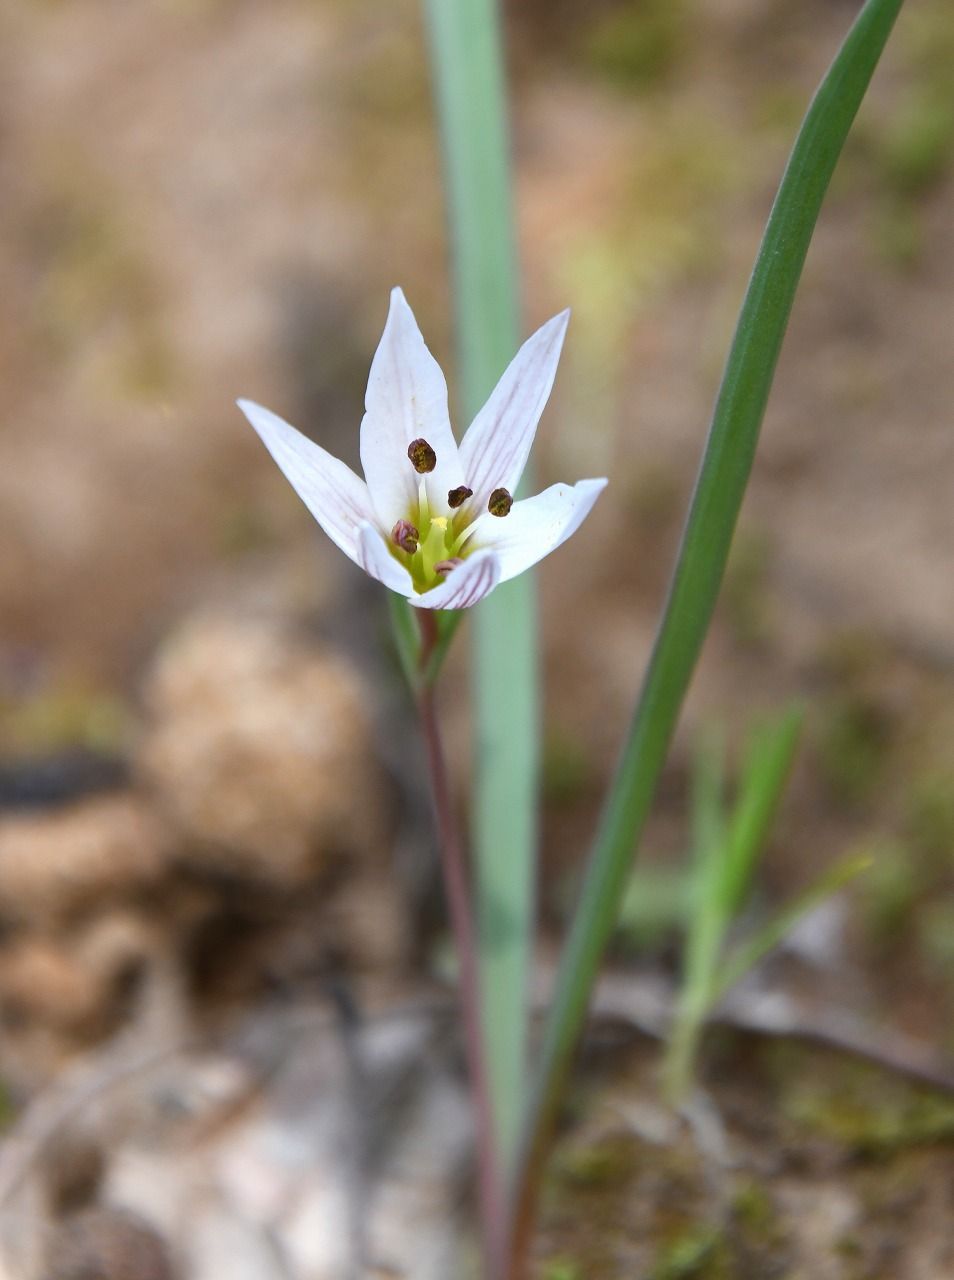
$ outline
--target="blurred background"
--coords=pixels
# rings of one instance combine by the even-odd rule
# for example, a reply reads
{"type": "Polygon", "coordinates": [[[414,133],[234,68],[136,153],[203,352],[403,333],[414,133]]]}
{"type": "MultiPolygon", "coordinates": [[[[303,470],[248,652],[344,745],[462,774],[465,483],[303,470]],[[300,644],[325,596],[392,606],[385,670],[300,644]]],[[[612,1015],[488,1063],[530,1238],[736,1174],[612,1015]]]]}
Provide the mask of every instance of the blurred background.
{"type": "MultiPolygon", "coordinates": [[[[438,154],[420,9],[412,0],[13,0],[0,8],[0,1075],[11,1138],[0,1150],[0,1210],[11,1277],[284,1276],[446,1274],[448,1207],[435,1213],[433,1257],[410,1264],[401,1227],[465,1161],[468,1128],[448,1026],[393,1009],[440,994],[441,910],[433,875],[426,797],[379,591],[322,537],[233,405],[238,394],[266,403],[354,465],[366,375],[394,283],[402,285],[454,394],[452,317],[438,154]],[[418,1081],[398,1169],[341,1121],[359,1058],[366,1089],[418,1081]],[[371,1166],[391,1177],[372,1249],[362,1197],[371,1166]],[[208,1202],[199,1226],[182,1227],[199,1185],[208,1202]]],[[[921,0],[904,12],[840,164],[807,264],[720,604],[643,852],[657,895],[632,894],[615,957],[631,973],[670,973],[679,926],[689,750],[703,726],[724,722],[735,745],[755,718],[803,696],[808,729],[760,889],[771,903],[853,848],[874,856],[870,874],[798,933],[772,977],[808,1000],[836,1001],[941,1054],[954,1046],[954,374],[951,319],[954,294],[954,24],[948,0],[921,0]]],[[[849,0],[523,0],[506,7],[525,330],[572,306],[566,353],[535,451],[539,482],[608,473],[612,484],[580,534],[540,569],[546,676],[543,920],[556,937],[650,647],[727,345],[772,196],[807,100],[859,6],[849,0]]],[[[468,724],[461,645],[445,706],[462,790],[466,787],[468,724]]]]}

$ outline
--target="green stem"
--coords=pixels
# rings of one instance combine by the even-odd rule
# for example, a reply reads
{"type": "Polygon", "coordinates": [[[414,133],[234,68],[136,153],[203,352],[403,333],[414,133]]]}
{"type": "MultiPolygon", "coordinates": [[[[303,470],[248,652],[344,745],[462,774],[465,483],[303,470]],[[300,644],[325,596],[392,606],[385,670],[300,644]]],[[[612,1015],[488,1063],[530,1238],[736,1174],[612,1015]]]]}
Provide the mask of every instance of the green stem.
{"type": "MultiPolygon", "coordinates": [[[[539,721],[536,611],[533,578],[527,574],[500,587],[474,611],[475,788],[472,819],[485,1034],[496,1137],[504,1162],[514,1166],[525,1106],[528,967],[533,930],[539,721]]],[[[517,285],[501,33],[496,0],[426,0],[436,96],[441,128],[452,247],[463,410],[468,419],[475,415],[516,350],[519,335],[517,285]]]]}
{"type": "Polygon", "coordinates": [[[684,1101],[691,1088],[698,1043],[707,1013],[710,992],[697,989],[691,991],[687,989],[680,1000],[673,1022],[663,1064],[663,1086],[665,1095],[671,1106],[677,1106],[684,1101]]]}
{"type": "Polygon", "coordinates": [[[687,923],[680,991],[662,1067],[664,1090],[671,1104],[679,1105],[690,1089],[697,1046],[708,1007],[712,985],[729,920],[724,908],[722,886],[726,865],[726,847],[724,742],[721,733],[704,735],[699,745],[692,786],[692,870],[691,909],[687,923]]]}
{"type": "MultiPolygon", "coordinates": [[[[483,1254],[488,1277],[495,1274],[501,1245],[503,1214],[503,1188],[496,1151],[484,1040],[480,1021],[481,999],[477,946],[463,842],[457,822],[435,702],[434,684],[421,679],[418,692],[418,709],[425,745],[445,893],[459,965],[459,996],[470,1080],[476,1116],[477,1179],[483,1254]]],[[[431,611],[420,610],[421,670],[425,671],[439,639],[438,621],[431,611]]]]}

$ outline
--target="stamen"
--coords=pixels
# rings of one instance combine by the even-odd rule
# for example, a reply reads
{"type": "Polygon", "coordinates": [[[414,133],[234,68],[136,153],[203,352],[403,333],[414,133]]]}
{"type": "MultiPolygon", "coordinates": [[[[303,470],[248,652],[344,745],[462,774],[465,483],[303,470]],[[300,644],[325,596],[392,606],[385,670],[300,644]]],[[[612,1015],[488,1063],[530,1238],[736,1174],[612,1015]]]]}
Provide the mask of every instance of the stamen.
{"type": "Polygon", "coordinates": [[[435,469],[437,460],[435,451],[429,443],[423,438],[419,438],[409,443],[407,455],[415,470],[420,474],[430,473],[435,469]]]}
{"type": "Polygon", "coordinates": [[[447,497],[448,504],[452,509],[456,509],[460,507],[466,499],[472,496],[473,490],[464,484],[449,491],[447,497]]]}
{"type": "Polygon", "coordinates": [[[391,539],[398,547],[410,554],[414,554],[418,549],[420,537],[418,529],[408,521],[402,519],[395,524],[391,532],[391,539]]]}
{"type": "Polygon", "coordinates": [[[434,564],[434,572],[441,574],[446,573],[460,565],[463,564],[463,559],[459,557],[452,557],[434,564]]]}
{"type": "Polygon", "coordinates": [[[423,474],[419,476],[418,487],[418,501],[419,509],[418,513],[420,526],[426,529],[428,527],[430,519],[430,513],[425,476],[423,474]]]}
{"type": "Polygon", "coordinates": [[[509,513],[513,504],[513,498],[507,489],[503,488],[497,488],[492,492],[488,501],[488,509],[491,514],[498,517],[504,517],[509,513]]]}

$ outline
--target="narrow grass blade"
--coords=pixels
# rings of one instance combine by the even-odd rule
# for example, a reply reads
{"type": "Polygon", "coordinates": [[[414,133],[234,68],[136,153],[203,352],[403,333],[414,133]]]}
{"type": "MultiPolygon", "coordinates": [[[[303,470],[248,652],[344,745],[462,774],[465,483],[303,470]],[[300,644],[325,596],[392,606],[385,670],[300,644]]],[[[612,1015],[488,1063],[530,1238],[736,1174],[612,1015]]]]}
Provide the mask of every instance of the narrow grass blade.
{"type": "Polygon", "coordinates": [[[726,861],[720,887],[726,917],[730,919],[737,913],[749,892],[756,864],[761,853],[792,767],[804,717],[802,707],[792,707],[775,722],[754,733],[747,753],[726,846],[726,861]]]}
{"type": "Polygon", "coordinates": [[[677,933],[683,933],[691,911],[693,888],[691,874],[684,868],[667,866],[643,866],[630,878],[620,909],[618,936],[623,945],[641,952],[658,947],[664,940],[677,933]]]}
{"type": "Polygon", "coordinates": [[[873,860],[867,855],[850,855],[821,875],[813,885],[780,910],[778,914],[752,937],[740,943],[728,956],[720,969],[712,991],[712,1004],[717,1003],[752,967],[781,942],[799,920],[871,866],[873,860]]]}
{"type": "Polygon", "coordinates": [[[663,1066],[663,1076],[666,1094],[674,1104],[685,1096],[691,1083],[697,1042],[710,999],[728,919],[721,884],[725,874],[727,844],[724,801],[724,741],[721,734],[705,736],[698,749],[693,776],[692,801],[692,888],[691,907],[686,923],[680,991],[663,1066]]]}
{"type": "Polygon", "coordinates": [[[635,847],[647,815],[683,699],[711,617],[748,478],[773,375],[812,232],[838,156],[900,8],[902,0],[867,0],[813,100],[797,139],[771,213],[743,306],[723,379],[669,595],[628,738],[602,820],[578,910],[562,958],[545,1034],[531,1117],[528,1168],[533,1172],[565,1071],[583,1021],[602,952],[614,926],[635,847]]]}
{"type": "MultiPolygon", "coordinates": [[[[498,588],[475,612],[475,781],[473,827],[485,1029],[498,1144],[507,1165],[516,1155],[525,1100],[528,967],[533,929],[539,724],[535,597],[532,575],[526,574],[498,588]]],[[[502,44],[496,0],[427,0],[426,8],[443,145],[454,267],[463,411],[472,418],[517,350],[519,330],[502,44]]]]}
{"type": "Polygon", "coordinates": [[[698,750],[693,779],[692,812],[693,824],[692,850],[693,876],[692,905],[687,925],[682,979],[685,1002],[690,1005],[703,999],[713,974],[725,927],[723,901],[720,886],[724,873],[726,853],[726,830],[724,806],[724,744],[721,735],[705,737],[698,750]]]}
{"type": "Polygon", "coordinates": [[[708,743],[700,751],[695,776],[694,797],[695,891],[692,912],[688,921],[681,989],[662,1071],[669,1101],[679,1103],[691,1088],[699,1038],[712,1003],[727,932],[748,891],[792,763],[802,720],[801,709],[794,708],[752,735],[731,819],[726,821],[723,808],[721,755],[708,743]]]}
{"type": "Polygon", "coordinates": [[[711,868],[719,865],[725,838],[725,746],[723,732],[710,731],[703,734],[696,752],[692,777],[691,802],[692,833],[691,846],[695,874],[703,879],[714,873],[711,868]]]}

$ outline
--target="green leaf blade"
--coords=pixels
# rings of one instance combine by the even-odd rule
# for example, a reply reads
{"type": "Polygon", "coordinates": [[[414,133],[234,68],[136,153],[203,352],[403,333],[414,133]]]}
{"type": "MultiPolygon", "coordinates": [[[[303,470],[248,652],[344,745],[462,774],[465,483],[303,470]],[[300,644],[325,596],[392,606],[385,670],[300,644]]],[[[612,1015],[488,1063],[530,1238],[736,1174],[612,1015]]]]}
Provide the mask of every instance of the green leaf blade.
{"type": "MultiPolygon", "coordinates": [[[[532,573],[504,584],[474,610],[475,783],[472,818],[484,1030],[497,1142],[505,1167],[513,1165],[518,1149],[526,1096],[526,1049],[529,970],[534,923],[539,757],[539,709],[536,600],[532,573]]],[[[425,0],[441,134],[453,255],[462,410],[467,421],[473,418],[517,349],[520,331],[501,31],[496,0],[425,0]]]]}
{"type": "Polygon", "coordinates": [[[764,846],[794,761],[804,717],[803,708],[794,705],[774,723],[766,725],[752,736],[727,841],[726,862],[721,888],[726,915],[730,918],[740,909],[749,891],[757,862],[764,846]]]}
{"type": "Polygon", "coordinates": [[[560,964],[552,1007],[547,1021],[529,1129],[528,1167],[532,1169],[583,1021],[603,950],[614,926],[636,842],[644,825],[680,710],[713,611],[750,470],[777,361],[812,233],[838,156],[898,14],[902,0],[867,0],[821,85],[804,120],[780,186],[746,294],[720,390],[666,606],[625,747],[603,815],[578,910],[560,964]]]}
{"type": "Polygon", "coordinates": [[[872,859],[864,855],[849,855],[827,870],[807,889],[779,911],[776,916],[752,937],[741,942],[729,954],[721,967],[712,992],[712,1006],[716,1003],[763,958],[783,941],[785,937],[802,918],[840,890],[872,865],[872,859]]]}

